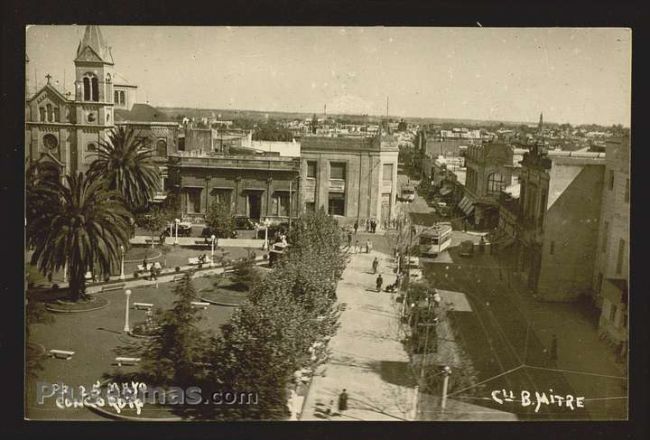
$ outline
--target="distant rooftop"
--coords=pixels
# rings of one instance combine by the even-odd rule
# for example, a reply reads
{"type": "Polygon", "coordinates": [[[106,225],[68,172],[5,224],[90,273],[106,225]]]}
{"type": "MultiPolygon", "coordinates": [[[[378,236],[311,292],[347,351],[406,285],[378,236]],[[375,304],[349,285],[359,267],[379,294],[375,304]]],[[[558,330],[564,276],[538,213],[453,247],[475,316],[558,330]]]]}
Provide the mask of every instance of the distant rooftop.
{"type": "Polygon", "coordinates": [[[115,122],[121,122],[173,122],[169,117],[154,107],[147,104],[134,104],[131,110],[115,109],[115,122]]]}

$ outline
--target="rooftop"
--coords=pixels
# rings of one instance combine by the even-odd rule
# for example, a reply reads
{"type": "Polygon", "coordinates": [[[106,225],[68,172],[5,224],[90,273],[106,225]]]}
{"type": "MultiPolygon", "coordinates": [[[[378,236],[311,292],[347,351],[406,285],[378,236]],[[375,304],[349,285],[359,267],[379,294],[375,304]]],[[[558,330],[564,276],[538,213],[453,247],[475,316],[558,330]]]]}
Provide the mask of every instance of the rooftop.
{"type": "Polygon", "coordinates": [[[147,104],[134,104],[131,110],[115,109],[115,122],[146,122],[148,123],[153,122],[173,122],[171,119],[154,107],[147,104]]]}

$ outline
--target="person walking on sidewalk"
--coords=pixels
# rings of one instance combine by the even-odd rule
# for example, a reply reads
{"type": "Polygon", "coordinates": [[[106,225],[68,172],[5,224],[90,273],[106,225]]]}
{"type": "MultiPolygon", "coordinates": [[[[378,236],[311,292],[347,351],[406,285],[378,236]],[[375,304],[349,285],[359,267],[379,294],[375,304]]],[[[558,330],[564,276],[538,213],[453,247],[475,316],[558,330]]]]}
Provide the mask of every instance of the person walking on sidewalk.
{"type": "Polygon", "coordinates": [[[550,349],[550,359],[556,362],[558,357],[557,352],[557,338],[555,334],[553,334],[552,337],[550,349]]]}
{"type": "Polygon", "coordinates": [[[343,389],[338,398],[338,408],[339,412],[343,412],[343,411],[347,410],[348,406],[347,407],[348,395],[345,388],[343,389]]]}
{"type": "Polygon", "coordinates": [[[355,221],[353,226],[354,230],[354,233],[356,236],[357,232],[359,225],[358,221],[355,221]]]}
{"type": "Polygon", "coordinates": [[[378,257],[375,257],[372,263],[372,266],[373,274],[376,274],[377,272],[379,262],[377,258],[378,257]]]}
{"type": "Polygon", "coordinates": [[[348,248],[351,248],[352,242],[352,233],[350,232],[349,231],[347,235],[348,241],[348,248]]]}
{"type": "Polygon", "coordinates": [[[379,274],[376,280],[376,285],[378,293],[379,292],[381,292],[381,290],[383,283],[383,279],[381,275],[382,274],[379,274]]]}
{"type": "Polygon", "coordinates": [[[366,253],[370,253],[373,247],[372,242],[369,240],[367,240],[366,245],[366,253]]]}

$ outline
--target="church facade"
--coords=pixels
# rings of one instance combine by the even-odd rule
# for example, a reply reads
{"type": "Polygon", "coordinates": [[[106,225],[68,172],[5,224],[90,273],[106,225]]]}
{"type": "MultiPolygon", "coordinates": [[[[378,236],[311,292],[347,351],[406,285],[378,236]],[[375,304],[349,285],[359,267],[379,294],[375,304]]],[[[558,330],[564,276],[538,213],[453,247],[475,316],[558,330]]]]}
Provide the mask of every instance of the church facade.
{"type": "MultiPolygon", "coordinates": [[[[112,53],[98,26],[86,26],[83,37],[78,46],[74,60],[75,72],[74,95],[61,93],[50,81],[51,76],[47,75],[47,84],[26,99],[25,118],[25,143],[26,165],[35,164],[46,167],[60,176],[86,171],[97,156],[98,144],[107,138],[108,133],[117,126],[121,125],[133,128],[146,144],[154,150],[154,161],[164,176],[168,148],[172,149],[177,141],[177,124],[171,122],[149,105],[136,103],[137,86],[130,84],[116,71],[112,53]]],[[[165,185],[161,182],[161,191],[165,185]]]]}

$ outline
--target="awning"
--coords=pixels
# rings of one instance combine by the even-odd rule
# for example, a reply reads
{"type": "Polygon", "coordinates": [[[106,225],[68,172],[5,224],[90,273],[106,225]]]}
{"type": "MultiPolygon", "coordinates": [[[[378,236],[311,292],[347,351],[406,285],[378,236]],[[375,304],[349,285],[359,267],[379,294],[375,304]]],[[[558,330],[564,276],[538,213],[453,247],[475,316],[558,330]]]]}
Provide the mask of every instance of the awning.
{"type": "Polygon", "coordinates": [[[468,197],[464,196],[460,203],[459,202],[458,206],[465,214],[466,215],[470,215],[474,208],[474,201],[468,197]]]}

